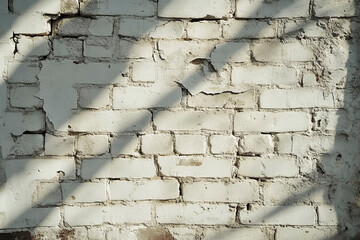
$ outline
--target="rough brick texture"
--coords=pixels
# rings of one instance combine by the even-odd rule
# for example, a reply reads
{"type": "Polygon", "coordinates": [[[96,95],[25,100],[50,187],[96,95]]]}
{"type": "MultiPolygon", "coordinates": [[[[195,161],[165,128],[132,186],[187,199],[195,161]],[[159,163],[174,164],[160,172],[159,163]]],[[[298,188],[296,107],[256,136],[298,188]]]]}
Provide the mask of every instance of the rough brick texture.
{"type": "Polygon", "coordinates": [[[169,240],[225,240],[360,239],[359,181],[360,177],[360,157],[359,22],[360,2],[356,0],[50,0],[0,0],[0,239],[169,240]]]}

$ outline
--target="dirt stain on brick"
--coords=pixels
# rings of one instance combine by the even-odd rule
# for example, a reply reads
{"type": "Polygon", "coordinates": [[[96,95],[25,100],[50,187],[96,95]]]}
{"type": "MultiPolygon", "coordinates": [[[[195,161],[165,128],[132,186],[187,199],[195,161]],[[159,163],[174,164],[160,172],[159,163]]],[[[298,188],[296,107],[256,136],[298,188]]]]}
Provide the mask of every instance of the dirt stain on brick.
{"type": "Polygon", "coordinates": [[[140,240],[175,240],[175,239],[169,231],[168,229],[162,228],[150,227],[148,228],[139,230],[137,233],[137,239],[140,240]]]}
{"type": "Polygon", "coordinates": [[[30,232],[28,231],[19,231],[21,232],[4,233],[0,233],[0,239],[3,240],[32,240],[32,237],[30,232]]]}
{"type": "Polygon", "coordinates": [[[75,230],[73,229],[64,229],[60,231],[58,235],[57,234],[58,239],[63,240],[70,240],[74,239],[75,230]]]}

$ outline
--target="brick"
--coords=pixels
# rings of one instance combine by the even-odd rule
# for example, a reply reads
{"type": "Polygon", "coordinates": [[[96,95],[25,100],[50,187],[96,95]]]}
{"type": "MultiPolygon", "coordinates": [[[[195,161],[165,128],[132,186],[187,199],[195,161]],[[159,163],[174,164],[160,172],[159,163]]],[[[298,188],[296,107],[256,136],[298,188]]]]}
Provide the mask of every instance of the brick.
{"type": "Polygon", "coordinates": [[[97,38],[93,37],[95,38],[87,38],[84,43],[84,57],[101,58],[109,58],[113,56],[114,48],[113,39],[109,38],[97,38]]]}
{"type": "Polygon", "coordinates": [[[60,184],[56,182],[37,182],[35,191],[33,192],[32,197],[32,204],[35,206],[40,206],[51,205],[60,204],[62,200],[62,196],[60,186],[60,184]]]}
{"type": "Polygon", "coordinates": [[[137,159],[127,158],[116,158],[114,159],[87,159],[82,161],[82,168],[81,175],[83,179],[106,178],[142,178],[146,177],[150,178],[156,176],[156,169],[153,160],[148,158],[141,158],[137,159]]]}
{"type": "Polygon", "coordinates": [[[356,16],[358,8],[356,0],[350,0],[344,1],[346,0],[315,0],[314,2],[314,6],[315,16],[320,17],[347,17],[356,16]]]}
{"type": "Polygon", "coordinates": [[[321,24],[317,21],[309,20],[305,21],[303,20],[300,20],[296,21],[285,22],[285,27],[284,34],[288,36],[301,36],[313,38],[324,37],[326,36],[326,31],[324,27],[320,25],[321,24]]]}
{"type": "Polygon", "coordinates": [[[69,119],[68,125],[70,125],[72,131],[79,132],[117,132],[137,130],[145,130],[150,122],[151,116],[149,112],[147,111],[138,110],[137,112],[130,112],[108,111],[99,111],[95,112],[89,111],[82,111],[79,113],[73,114],[75,115],[69,119]]]}
{"type": "Polygon", "coordinates": [[[310,227],[302,228],[304,227],[300,228],[280,227],[282,228],[277,228],[276,233],[276,240],[286,240],[290,238],[290,239],[295,240],[301,240],[306,239],[310,240],[323,239],[330,239],[334,237],[338,232],[339,231],[335,228],[320,228],[322,229],[314,228],[308,228],[310,227]]]}
{"type": "Polygon", "coordinates": [[[167,203],[165,204],[158,204],[156,207],[156,220],[158,223],[189,224],[201,224],[205,225],[230,224],[234,223],[235,219],[235,208],[231,208],[227,205],[223,204],[211,205],[213,204],[195,204],[173,203],[167,203]]]}
{"type": "Polygon", "coordinates": [[[242,93],[223,93],[212,95],[201,93],[197,94],[194,96],[188,96],[188,105],[191,107],[195,107],[218,108],[255,108],[256,105],[255,92],[250,90],[242,93]]]}
{"type": "Polygon", "coordinates": [[[58,39],[54,39],[53,42],[53,46],[54,56],[59,57],[81,57],[83,49],[83,44],[81,40],[70,38],[60,38],[58,39]]]}
{"type": "Polygon", "coordinates": [[[42,0],[38,2],[34,0],[30,0],[25,4],[21,1],[13,1],[12,3],[14,11],[14,12],[19,13],[30,13],[34,14],[35,13],[39,15],[46,14],[56,14],[60,13],[60,0],[57,0],[49,2],[42,0]]]}
{"type": "Polygon", "coordinates": [[[263,135],[245,135],[241,138],[240,143],[240,151],[244,153],[252,153],[256,154],[257,152],[258,154],[265,153],[272,153],[274,150],[274,143],[272,139],[271,135],[267,135],[261,134],[263,135]]]}
{"type": "Polygon", "coordinates": [[[244,209],[240,211],[240,219],[241,223],[246,224],[258,224],[281,225],[315,225],[315,209],[311,206],[253,206],[251,211],[244,209]]]}
{"type": "Polygon", "coordinates": [[[80,3],[80,13],[83,15],[120,15],[141,16],[155,16],[155,3],[150,0],[114,0],[86,0],[81,2],[80,3]]]}
{"type": "Polygon", "coordinates": [[[158,165],[159,163],[161,173],[166,176],[187,177],[215,177],[213,178],[231,177],[232,159],[227,158],[221,159],[222,158],[206,157],[191,157],[169,156],[158,156],[158,165]]]}
{"type": "Polygon", "coordinates": [[[241,157],[239,163],[239,167],[238,172],[240,176],[255,177],[259,178],[264,177],[270,178],[279,177],[294,177],[298,176],[299,172],[299,168],[296,164],[295,158],[289,157],[273,157],[269,158],[261,157],[241,157]]]}
{"type": "Polygon", "coordinates": [[[240,112],[235,114],[234,127],[235,132],[251,131],[266,132],[289,132],[304,131],[308,130],[310,123],[310,117],[308,113],[302,112],[280,112],[276,113],[268,112],[240,112]]]}
{"type": "Polygon", "coordinates": [[[111,139],[111,148],[110,152],[113,157],[116,157],[120,155],[136,155],[139,149],[138,138],[136,135],[118,135],[112,138],[111,139]]]}
{"type": "Polygon", "coordinates": [[[87,182],[83,183],[73,182],[62,182],[61,185],[63,197],[63,202],[67,204],[69,203],[92,202],[103,202],[106,200],[106,196],[105,183],[103,182],[87,182]]]}
{"type": "Polygon", "coordinates": [[[21,86],[23,87],[10,88],[10,105],[13,107],[27,108],[36,107],[40,107],[42,104],[42,102],[36,95],[39,90],[38,87],[25,86],[21,86]]]}
{"type": "Polygon", "coordinates": [[[184,23],[179,21],[159,21],[151,19],[136,19],[126,18],[120,20],[119,25],[119,30],[118,32],[120,36],[134,37],[139,38],[148,38],[146,37],[155,38],[167,38],[171,39],[182,38],[185,32],[184,23]]]}
{"type": "Polygon", "coordinates": [[[39,154],[44,148],[43,142],[44,140],[43,135],[39,134],[23,134],[16,139],[13,146],[10,152],[14,155],[30,155],[39,154]]]}
{"type": "Polygon", "coordinates": [[[158,17],[177,18],[199,18],[216,19],[220,19],[226,17],[230,15],[230,1],[226,0],[213,1],[211,0],[198,1],[184,0],[160,0],[158,4],[158,17]]]}
{"type": "MultiPolygon", "coordinates": [[[[50,23],[49,21],[49,17],[37,14],[31,15],[33,14],[27,14],[22,16],[25,16],[24,21],[16,21],[14,25],[12,27],[14,33],[17,34],[29,34],[29,35],[33,34],[37,34],[41,35],[41,34],[45,35],[50,33],[51,29],[50,23]]],[[[19,18],[19,16],[12,15],[8,15],[5,17],[19,18]]],[[[10,21],[12,20],[8,20],[6,21],[10,21]]]]}
{"type": "Polygon", "coordinates": [[[264,200],[266,204],[270,204],[301,203],[324,203],[329,202],[328,193],[329,195],[329,186],[322,184],[317,184],[307,181],[304,179],[289,179],[285,181],[268,182],[264,185],[263,192],[264,200]]]}
{"type": "Polygon", "coordinates": [[[305,17],[309,17],[309,9],[310,1],[308,0],[301,1],[293,0],[282,0],[269,2],[265,2],[265,3],[261,0],[254,0],[256,1],[248,0],[236,0],[236,8],[235,17],[240,18],[284,18],[305,17]]]}
{"type": "Polygon", "coordinates": [[[129,181],[112,181],[110,184],[111,200],[158,200],[175,199],[179,197],[179,185],[178,181],[174,179],[175,180],[151,180],[129,181]]]}
{"type": "Polygon", "coordinates": [[[182,96],[182,92],[180,87],[173,88],[165,87],[115,87],[113,91],[113,105],[114,109],[137,109],[147,108],[172,107],[179,106],[181,101],[182,96]]]}
{"type": "Polygon", "coordinates": [[[79,155],[101,155],[109,152],[109,140],[107,135],[83,135],[78,137],[76,149],[79,155]]]}
{"type": "Polygon", "coordinates": [[[50,42],[49,41],[47,37],[30,37],[20,36],[18,40],[17,49],[17,53],[20,57],[20,59],[28,57],[43,57],[49,54],[51,50],[50,42]]]}
{"type": "Polygon", "coordinates": [[[156,82],[157,76],[157,67],[156,63],[152,62],[134,62],[132,70],[133,70],[132,79],[135,82],[156,82]]]}
{"type": "Polygon", "coordinates": [[[200,135],[176,135],[175,138],[175,148],[177,153],[182,154],[204,154],[206,151],[206,136],[200,135]]]}
{"type": "Polygon", "coordinates": [[[320,90],[314,89],[295,89],[293,90],[265,90],[261,93],[260,98],[260,107],[263,108],[307,108],[322,107],[333,108],[334,106],[333,96],[332,93],[326,93],[320,90]]]}
{"type": "Polygon", "coordinates": [[[293,153],[299,156],[303,156],[308,154],[312,152],[313,151],[319,153],[328,153],[340,150],[342,148],[338,142],[339,146],[335,144],[335,140],[341,141],[340,137],[336,140],[334,136],[312,136],[298,135],[294,135],[293,138],[293,144],[292,153],[293,153]]]}
{"type": "Polygon", "coordinates": [[[8,65],[7,76],[7,80],[12,83],[33,83],[38,81],[38,80],[37,76],[40,71],[40,66],[39,68],[38,63],[32,62],[10,62],[8,65]]]}
{"type": "Polygon", "coordinates": [[[116,46],[115,50],[114,51],[114,55],[116,58],[125,59],[129,58],[134,59],[152,59],[153,53],[153,44],[146,41],[123,40],[122,40],[120,40],[120,41],[116,46]]]}
{"type": "Polygon", "coordinates": [[[242,227],[238,228],[222,228],[218,229],[210,228],[204,229],[203,236],[204,234],[204,240],[212,240],[218,238],[224,240],[241,239],[268,240],[269,238],[265,231],[264,231],[260,228],[247,228],[242,227]]]}
{"type": "Polygon", "coordinates": [[[158,130],[209,130],[228,131],[230,128],[230,118],[226,112],[218,111],[209,111],[205,112],[199,111],[181,111],[177,112],[165,111],[160,111],[155,114],[154,119],[154,123],[158,130]],[[169,121],[170,118],[173,121],[169,121]]]}
{"type": "Polygon", "coordinates": [[[319,225],[338,225],[339,223],[338,215],[339,215],[338,211],[335,206],[326,205],[324,206],[320,206],[318,207],[319,221],[319,225]]]}
{"type": "Polygon", "coordinates": [[[302,82],[304,87],[311,86],[316,86],[317,84],[317,80],[315,74],[311,73],[306,73],[303,75],[302,82]]]}
{"type": "Polygon", "coordinates": [[[273,84],[282,85],[297,85],[298,83],[295,69],[282,66],[234,66],[232,73],[232,82],[235,86],[248,85],[269,85],[273,84]]]}
{"type": "Polygon", "coordinates": [[[149,134],[142,136],[142,140],[141,151],[145,154],[169,154],[173,152],[173,138],[171,135],[167,134],[149,134]]]}
{"type": "Polygon", "coordinates": [[[266,42],[258,43],[254,45],[253,50],[254,56],[257,61],[272,62],[302,62],[309,61],[313,60],[313,52],[306,46],[304,46],[301,42],[298,41],[294,42],[289,42],[285,43],[277,42],[266,42]]]}
{"type": "Polygon", "coordinates": [[[292,151],[292,135],[290,134],[279,134],[275,137],[277,137],[277,142],[278,140],[276,147],[277,152],[282,153],[291,153],[292,151]]]}
{"type": "Polygon", "coordinates": [[[71,206],[65,206],[64,211],[65,221],[72,226],[91,225],[97,225],[109,222],[116,224],[123,223],[135,224],[144,223],[151,223],[151,204],[147,203],[136,203],[129,205],[122,205],[100,206],[89,206],[85,207],[71,206]],[[83,216],[80,219],[79,216],[83,216]]]}
{"type": "Polygon", "coordinates": [[[20,112],[6,112],[6,114],[4,118],[5,126],[7,130],[15,135],[20,135],[25,132],[37,132],[44,131],[45,127],[45,117],[43,112],[39,111],[33,111],[28,113],[20,112]]]}
{"type": "Polygon", "coordinates": [[[225,39],[231,39],[252,38],[269,38],[276,37],[277,29],[276,24],[264,21],[244,20],[230,20],[225,22],[223,26],[223,33],[225,39]]]}
{"type": "Polygon", "coordinates": [[[86,36],[90,35],[99,36],[111,36],[113,32],[113,20],[109,18],[101,18],[95,19],[75,17],[76,18],[65,18],[59,21],[58,25],[56,27],[56,34],[63,36],[86,36]]]}
{"type": "Polygon", "coordinates": [[[216,45],[215,47],[211,54],[211,60],[213,65],[214,63],[216,68],[216,64],[222,64],[222,65],[228,62],[233,63],[237,63],[246,62],[250,60],[250,56],[249,43],[239,42],[226,42],[216,45]]]}
{"type": "Polygon", "coordinates": [[[85,108],[97,109],[101,108],[105,108],[109,106],[110,104],[110,88],[106,86],[104,87],[84,87],[80,88],[79,93],[79,98],[78,103],[80,107],[85,108]]]}
{"type": "Polygon", "coordinates": [[[183,197],[184,201],[209,202],[231,202],[244,203],[253,202],[259,200],[259,187],[256,181],[248,180],[250,181],[234,182],[227,183],[219,182],[200,182],[184,183],[182,189],[183,197]]]}
{"type": "Polygon", "coordinates": [[[221,36],[221,30],[220,26],[217,22],[201,21],[199,22],[189,22],[186,29],[187,34],[187,38],[200,39],[219,39],[221,36]]]}
{"type": "Polygon", "coordinates": [[[210,137],[210,141],[211,153],[214,154],[234,154],[237,152],[238,148],[238,142],[235,136],[229,135],[213,135],[210,137]]]}
{"type": "Polygon", "coordinates": [[[71,136],[62,137],[58,136],[54,136],[49,134],[45,134],[45,155],[73,155],[75,152],[75,137],[71,136]]]}

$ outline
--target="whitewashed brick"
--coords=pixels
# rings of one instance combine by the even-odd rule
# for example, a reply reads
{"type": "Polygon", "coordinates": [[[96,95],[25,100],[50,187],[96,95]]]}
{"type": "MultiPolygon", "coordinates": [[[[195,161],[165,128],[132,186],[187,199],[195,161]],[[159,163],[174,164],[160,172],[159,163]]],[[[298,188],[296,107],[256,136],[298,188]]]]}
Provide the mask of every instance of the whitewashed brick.
{"type": "Polygon", "coordinates": [[[263,135],[245,135],[241,138],[240,143],[240,150],[241,152],[250,153],[272,153],[274,150],[274,143],[272,139],[271,135],[265,135],[261,134],[263,135]]]}
{"type": "Polygon", "coordinates": [[[120,155],[135,155],[139,149],[138,138],[136,135],[118,135],[118,136],[111,138],[111,156],[116,157],[120,155]]]}
{"type": "Polygon", "coordinates": [[[169,156],[158,156],[158,165],[159,163],[161,173],[167,176],[188,177],[215,177],[219,178],[224,177],[231,177],[232,159],[226,158],[225,159],[209,157],[191,157],[169,156]]]}
{"type": "Polygon", "coordinates": [[[43,143],[44,139],[43,135],[39,134],[23,134],[16,139],[11,149],[11,153],[15,155],[30,155],[37,154],[42,151],[44,147],[43,143]]]}
{"type": "Polygon", "coordinates": [[[319,221],[319,225],[338,225],[339,223],[338,214],[339,214],[335,206],[326,205],[324,206],[320,206],[318,207],[319,221]]]}
{"type": "MultiPolygon", "coordinates": [[[[39,34],[39,35],[43,34],[45,35],[50,33],[51,29],[50,23],[49,21],[49,17],[37,14],[31,15],[33,14],[26,14],[24,19],[24,20],[15,22],[12,27],[15,34],[39,34]]],[[[7,14],[6,19],[10,19],[8,17],[15,19],[15,18],[19,18],[19,16],[13,15],[8,15],[7,14]]],[[[0,18],[3,17],[2,15],[0,18]]]]}
{"type": "Polygon", "coordinates": [[[184,183],[182,191],[184,201],[217,202],[231,202],[244,203],[253,202],[259,200],[259,187],[256,181],[248,180],[250,181],[224,183],[222,182],[200,182],[184,183]]]}
{"type": "Polygon", "coordinates": [[[261,93],[260,98],[260,108],[303,108],[322,107],[333,108],[334,106],[333,96],[332,93],[326,93],[320,90],[314,89],[296,89],[292,90],[265,90],[261,93]]]}
{"type": "Polygon", "coordinates": [[[110,103],[110,88],[108,87],[81,87],[79,91],[79,98],[78,103],[80,107],[85,108],[93,108],[95,109],[108,107],[110,103]]]}
{"type": "Polygon", "coordinates": [[[155,15],[155,3],[150,0],[115,0],[85,0],[80,3],[80,13],[83,15],[121,15],[142,16],[151,16],[155,15]]]}
{"type": "Polygon", "coordinates": [[[20,36],[18,40],[17,49],[17,53],[21,58],[32,57],[36,57],[45,56],[49,54],[51,50],[50,42],[49,41],[47,37],[30,37],[20,36]]]}
{"type": "Polygon", "coordinates": [[[158,130],[209,130],[228,131],[230,128],[230,118],[226,112],[218,111],[209,111],[205,112],[199,111],[180,111],[176,112],[166,111],[162,111],[156,113],[154,117],[154,123],[158,130]],[[173,121],[169,121],[170,118],[173,121]]]}
{"type": "Polygon", "coordinates": [[[170,107],[179,106],[182,96],[182,92],[180,87],[173,88],[165,87],[115,87],[113,91],[113,105],[114,109],[122,109],[147,108],[170,107]]]}
{"type": "Polygon", "coordinates": [[[152,62],[135,62],[133,65],[133,71],[132,80],[136,82],[156,82],[157,76],[158,76],[157,72],[157,68],[156,63],[152,62]]]}
{"type": "MultiPolygon", "coordinates": [[[[335,137],[333,136],[312,136],[298,135],[294,135],[293,138],[292,153],[293,153],[299,156],[303,156],[308,154],[312,151],[316,151],[318,153],[329,153],[337,150],[333,147],[335,147],[335,137]]],[[[336,146],[336,147],[340,148],[340,146],[336,146]]]]}
{"type": "Polygon", "coordinates": [[[329,186],[321,184],[317,184],[309,182],[304,179],[289,179],[285,181],[268,182],[264,185],[263,192],[264,199],[265,203],[270,204],[274,204],[296,203],[301,202],[309,204],[310,203],[322,203],[329,202],[328,193],[329,195],[329,186]]]}
{"type": "Polygon", "coordinates": [[[38,182],[35,190],[32,195],[32,204],[35,206],[39,206],[52,205],[61,203],[62,199],[61,189],[60,188],[60,184],[57,182],[38,182]]]}
{"type": "Polygon", "coordinates": [[[240,215],[240,219],[241,223],[246,224],[259,224],[282,225],[315,225],[315,209],[311,206],[253,206],[251,211],[245,209],[241,210],[240,215]]]}
{"type": "Polygon", "coordinates": [[[202,224],[206,225],[221,224],[229,224],[234,223],[235,219],[235,208],[231,208],[230,206],[222,204],[213,205],[211,204],[198,204],[170,203],[165,204],[158,204],[156,207],[156,220],[158,223],[191,224],[202,224]]]}
{"type": "Polygon", "coordinates": [[[79,40],[71,38],[58,38],[53,40],[53,48],[54,56],[61,57],[80,57],[82,54],[82,44],[83,44],[81,40],[79,40]]]}
{"type": "Polygon", "coordinates": [[[357,15],[357,8],[358,10],[357,1],[355,0],[350,0],[346,1],[340,0],[315,0],[314,3],[314,7],[315,15],[318,17],[348,17],[357,15]]]}
{"type": "Polygon", "coordinates": [[[81,155],[101,155],[107,153],[109,150],[109,140],[107,135],[82,135],[84,136],[79,136],[77,142],[77,148],[76,146],[77,152],[81,155]]]}
{"type": "Polygon", "coordinates": [[[111,200],[142,200],[161,199],[165,200],[166,199],[175,199],[179,197],[179,184],[177,180],[142,180],[140,181],[112,181],[110,185],[111,196],[111,200]]]}
{"type": "Polygon", "coordinates": [[[32,62],[10,62],[8,65],[7,76],[7,80],[12,83],[33,83],[38,81],[38,80],[37,76],[40,71],[40,66],[39,68],[38,63],[32,62]]]}
{"type": "Polygon", "coordinates": [[[60,0],[57,0],[49,2],[45,0],[36,1],[34,0],[30,0],[25,4],[21,1],[14,1],[13,0],[12,5],[14,12],[23,14],[26,13],[39,14],[37,15],[48,14],[56,14],[60,13],[60,0]]]}
{"type": "Polygon", "coordinates": [[[177,153],[182,154],[204,154],[206,151],[206,136],[200,135],[176,135],[175,138],[175,146],[177,153]]]}
{"type": "Polygon", "coordinates": [[[114,56],[121,59],[125,59],[129,58],[136,59],[152,59],[153,53],[153,44],[146,41],[123,40],[122,40],[120,40],[120,41],[116,46],[117,48],[115,49],[114,56]]]}
{"type": "Polygon", "coordinates": [[[334,237],[338,232],[339,231],[335,228],[324,228],[320,229],[316,228],[310,228],[308,227],[304,228],[300,228],[280,227],[282,228],[277,228],[276,233],[276,240],[286,240],[290,239],[295,240],[302,240],[304,239],[311,240],[330,239],[334,237]]]}
{"type": "Polygon", "coordinates": [[[49,135],[51,134],[46,134],[45,137],[45,154],[48,155],[73,155],[75,152],[75,137],[73,136],[68,136],[64,137],[49,135]]]}
{"type": "Polygon", "coordinates": [[[283,85],[297,85],[298,83],[296,75],[296,69],[290,68],[283,66],[253,66],[234,66],[232,73],[232,83],[235,85],[240,85],[240,86],[245,84],[250,85],[268,85],[272,84],[283,85]]]}
{"type": "Polygon", "coordinates": [[[276,36],[277,28],[276,24],[263,21],[245,20],[230,20],[226,22],[225,22],[223,26],[223,30],[224,38],[228,39],[249,38],[271,38],[276,36]]]}
{"type": "Polygon", "coordinates": [[[65,221],[72,226],[91,225],[97,225],[109,222],[116,224],[123,223],[131,223],[135,224],[142,223],[147,223],[151,222],[151,204],[147,203],[138,203],[130,205],[122,205],[100,206],[89,206],[85,207],[73,206],[65,206],[64,211],[65,221]]]}
{"type": "Polygon", "coordinates": [[[188,38],[201,39],[217,39],[221,37],[221,30],[220,25],[216,22],[202,21],[200,22],[192,22],[188,23],[186,30],[187,32],[187,36],[188,38]]]}
{"type": "Polygon", "coordinates": [[[121,19],[119,23],[119,35],[124,36],[142,38],[150,37],[155,38],[167,38],[174,39],[183,37],[185,30],[184,23],[179,21],[157,21],[153,19],[134,19],[128,18],[130,19],[121,19]]]}
{"type": "Polygon", "coordinates": [[[237,63],[246,62],[250,60],[250,56],[249,43],[243,42],[226,42],[216,45],[215,48],[211,54],[211,60],[215,67],[220,64],[224,65],[224,64],[229,62],[232,63],[237,63]]]}
{"type": "Polygon", "coordinates": [[[222,228],[218,229],[210,228],[204,229],[203,236],[204,234],[204,240],[222,239],[223,240],[243,239],[260,240],[269,240],[269,238],[265,231],[264,230],[263,232],[261,228],[249,228],[242,227],[238,228],[222,228]]]}
{"type": "Polygon", "coordinates": [[[63,182],[65,183],[61,183],[63,198],[64,203],[68,203],[89,202],[104,202],[106,199],[105,183],[103,182],[88,182],[84,183],[72,182],[63,182]]]}
{"type": "Polygon", "coordinates": [[[108,38],[102,39],[93,38],[89,38],[85,40],[84,45],[84,56],[86,57],[99,58],[108,58],[112,57],[114,50],[113,44],[112,43],[112,39],[106,39],[108,38]]]}
{"type": "Polygon", "coordinates": [[[26,131],[31,132],[39,132],[44,130],[45,128],[45,116],[43,112],[39,111],[33,111],[28,113],[20,112],[6,112],[5,119],[4,117],[5,126],[7,130],[15,135],[20,135],[26,131]]]}
{"type": "Polygon", "coordinates": [[[289,42],[285,43],[277,42],[265,42],[254,44],[253,51],[255,59],[259,61],[270,62],[300,62],[309,61],[313,60],[313,52],[309,48],[305,46],[300,42],[296,41],[297,42],[289,42]]]}
{"type": "Polygon", "coordinates": [[[142,136],[142,140],[141,151],[145,154],[169,154],[173,152],[173,138],[171,135],[167,134],[149,134],[142,136]]]}
{"type": "Polygon", "coordinates": [[[302,80],[303,86],[307,87],[308,86],[316,86],[317,84],[317,80],[315,74],[311,73],[305,73],[303,76],[302,80]]]}
{"type": "Polygon", "coordinates": [[[229,135],[212,135],[210,138],[211,153],[216,154],[233,154],[237,152],[238,148],[238,142],[235,136],[229,135]]]}
{"type": "Polygon", "coordinates": [[[81,175],[83,179],[106,178],[139,178],[148,177],[148,178],[156,176],[156,169],[153,160],[148,158],[130,159],[132,158],[118,158],[114,159],[87,159],[82,161],[82,168],[81,175]]]}
{"type": "Polygon", "coordinates": [[[288,35],[289,36],[296,36],[315,37],[325,37],[326,35],[326,30],[319,23],[319,22],[311,20],[312,21],[306,21],[303,20],[299,21],[294,21],[286,22],[285,25],[285,29],[284,34],[288,35]]]}
{"type": "Polygon", "coordinates": [[[230,1],[226,0],[220,0],[216,1],[208,0],[201,1],[181,0],[160,0],[158,3],[158,17],[177,18],[197,18],[220,19],[226,17],[230,14],[230,1]]]}
{"type": "Polygon", "coordinates": [[[277,143],[276,148],[279,153],[291,153],[292,151],[292,135],[290,134],[278,134],[277,137],[277,143]]]}
{"type": "Polygon", "coordinates": [[[236,10],[235,17],[240,18],[282,18],[305,17],[309,17],[309,8],[310,0],[297,1],[299,0],[283,0],[267,2],[263,2],[262,0],[236,0],[236,10]]]}
{"type": "Polygon", "coordinates": [[[56,34],[64,36],[85,36],[89,35],[102,36],[111,36],[113,31],[113,22],[111,19],[105,18],[94,19],[77,17],[75,18],[67,18],[60,20],[58,24],[56,34]]]}
{"type": "Polygon", "coordinates": [[[78,113],[74,114],[74,116],[70,118],[68,125],[69,125],[72,131],[87,132],[118,132],[136,130],[145,130],[150,122],[151,116],[148,111],[139,110],[135,112],[102,111],[82,111],[78,113]]]}
{"type": "Polygon", "coordinates": [[[296,164],[295,158],[289,157],[273,157],[269,158],[261,157],[242,157],[239,162],[239,168],[238,172],[240,176],[255,177],[266,177],[270,178],[277,177],[294,177],[298,176],[299,172],[299,168],[296,164]]]}
{"type": "Polygon", "coordinates": [[[309,129],[311,119],[309,114],[304,112],[280,112],[276,113],[270,112],[240,112],[235,114],[234,126],[234,130],[237,132],[247,131],[270,132],[286,132],[305,131],[309,129]]]}
{"type": "Polygon", "coordinates": [[[10,105],[13,107],[28,108],[33,107],[37,107],[41,106],[42,102],[36,95],[39,90],[38,87],[25,86],[21,86],[23,87],[10,88],[10,105]]]}
{"type": "Polygon", "coordinates": [[[194,96],[188,96],[188,105],[191,107],[197,107],[220,108],[252,108],[252,109],[256,106],[255,91],[250,90],[243,93],[224,93],[212,95],[201,93],[197,94],[194,96]]]}

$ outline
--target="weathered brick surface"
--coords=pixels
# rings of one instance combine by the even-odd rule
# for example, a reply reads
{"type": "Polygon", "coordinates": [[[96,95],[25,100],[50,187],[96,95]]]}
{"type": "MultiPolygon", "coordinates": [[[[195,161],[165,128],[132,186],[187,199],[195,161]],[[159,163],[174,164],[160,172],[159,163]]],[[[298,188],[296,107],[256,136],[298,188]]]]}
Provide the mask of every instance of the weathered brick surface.
{"type": "Polygon", "coordinates": [[[134,240],[167,239],[187,240],[240,239],[280,240],[291,239],[359,239],[360,233],[358,183],[359,176],[360,134],[359,93],[359,1],[355,0],[54,0],[0,0],[0,239],[130,239],[134,240]]]}

